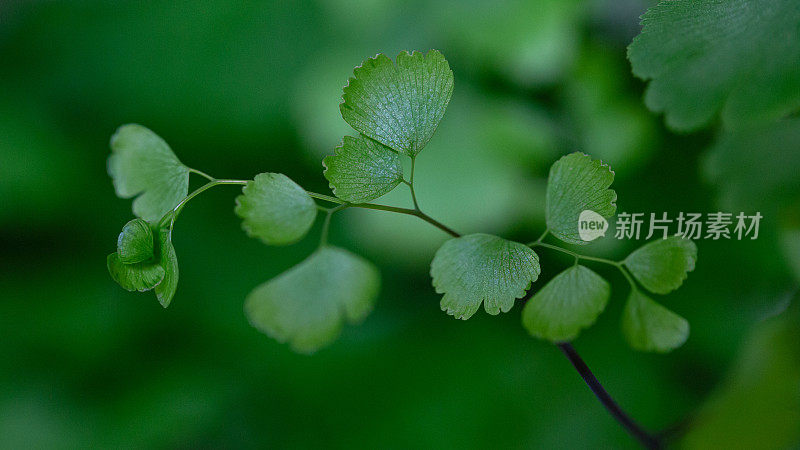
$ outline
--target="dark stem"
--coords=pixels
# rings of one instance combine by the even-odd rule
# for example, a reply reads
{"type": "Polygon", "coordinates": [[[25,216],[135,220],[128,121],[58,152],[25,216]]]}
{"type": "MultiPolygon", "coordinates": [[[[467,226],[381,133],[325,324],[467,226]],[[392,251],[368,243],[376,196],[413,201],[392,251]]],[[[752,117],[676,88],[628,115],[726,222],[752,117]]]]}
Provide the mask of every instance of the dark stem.
{"type": "Polygon", "coordinates": [[[456,238],[461,236],[460,234],[424,213],[417,209],[411,209],[382,205],[366,203],[360,203],[358,204],[350,204],[351,207],[370,209],[384,211],[392,212],[414,216],[423,220],[438,228],[456,238]]]}
{"type": "Polygon", "coordinates": [[[656,437],[650,434],[644,430],[624,412],[603,387],[570,343],[559,343],[558,346],[569,360],[602,404],[617,421],[634,437],[647,449],[659,449],[663,448],[661,441],[656,437]]]}
{"type": "MultiPolygon", "coordinates": [[[[643,429],[623,411],[603,387],[570,343],[559,343],[558,346],[569,360],[601,403],[620,424],[647,449],[662,449],[663,445],[659,437],[653,436],[643,429]]],[[[353,204],[348,206],[377,210],[386,211],[415,216],[429,223],[454,237],[459,238],[460,234],[419,210],[415,203],[415,209],[411,209],[367,203],[353,204]]],[[[540,242],[547,234],[547,229],[538,240],[530,244],[551,247],[561,250],[561,248],[540,242]]],[[[532,288],[521,300],[524,305],[533,295],[532,288]]],[[[588,258],[610,263],[615,265],[619,263],[598,258],[588,258]]],[[[323,198],[318,194],[314,194],[318,198],[323,198]]],[[[339,201],[328,196],[332,200],[339,201]]]]}
{"type": "Polygon", "coordinates": [[[460,237],[461,235],[455,231],[434,219],[421,211],[416,210],[416,216],[435,226],[440,229],[454,237],[460,237]]]}

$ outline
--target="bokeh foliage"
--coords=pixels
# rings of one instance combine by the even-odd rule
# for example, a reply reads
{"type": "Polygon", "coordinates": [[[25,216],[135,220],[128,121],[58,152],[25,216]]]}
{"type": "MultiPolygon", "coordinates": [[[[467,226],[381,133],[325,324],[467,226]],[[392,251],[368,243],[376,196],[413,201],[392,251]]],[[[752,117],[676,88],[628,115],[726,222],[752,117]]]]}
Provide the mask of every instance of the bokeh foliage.
{"type": "MultiPolygon", "coordinates": [[[[186,164],[226,177],[251,178],[259,172],[283,172],[319,193],[327,188],[320,163],[350,131],[338,112],[341,89],[356,63],[379,52],[436,48],[446,55],[455,75],[455,91],[439,130],[417,159],[417,194],[427,212],[464,233],[488,232],[522,240],[534,239],[543,228],[546,170],[559,155],[580,149],[609,162],[617,170],[618,211],[714,211],[723,192],[705,177],[706,155],[731,151],[709,131],[676,136],[641,103],[645,85],[632,76],[624,53],[649,2],[502,1],[484,12],[486,2],[363,1],[358,5],[338,0],[283,2],[112,1],[5,2],[0,13],[0,249],[0,447],[271,447],[626,447],[634,444],[597,403],[554,347],[528,337],[516,313],[455,321],[441,313],[426,268],[445,235],[418,220],[370,211],[349,211],[333,221],[332,243],[361,252],[381,268],[384,284],[373,314],[360,327],[347,327],[336,344],[312,357],[295,354],[249,327],[241,310],[250,289],[303,259],[317,244],[312,237],[288,248],[267,248],[246,237],[232,211],[236,186],[210,191],[183,212],[173,243],[181,258],[181,287],[169,309],[118,288],[108,277],[104,259],[124,222],[131,218],[130,203],[116,199],[105,165],[109,136],[122,123],[144,123],[165,139],[186,164]]],[[[780,308],[796,286],[797,246],[783,230],[800,227],[800,216],[787,212],[765,216],[758,241],[700,241],[701,258],[689,282],[669,297],[667,306],[692,322],[692,335],[684,346],[666,357],[629,351],[617,326],[627,291],[612,288],[609,310],[574,343],[610,391],[648,428],[663,428],[700,408],[706,415],[722,409],[717,431],[738,425],[723,414],[748,408],[725,394],[725,386],[772,382],[736,374],[755,342],[771,342],[778,353],[759,373],[796,374],[796,361],[784,356],[798,348],[791,331],[747,331],[780,308]],[[722,380],[719,390],[711,407],[702,405],[722,380]]],[[[738,209],[774,211],[773,192],[796,200],[796,183],[774,189],[768,176],[745,179],[759,195],[738,209]]],[[[610,241],[596,246],[619,258],[642,243],[610,241]]],[[[407,202],[406,193],[396,189],[380,202],[407,202]]],[[[543,284],[563,269],[552,263],[541,275],[543,284]]],[[[597,268],[615,286],[625,283],[615,272],[597,268]]],[[[791,154],[773,152],[769,161],[777,165],[791,154]]],[[[701,428],[689,443],[704,442],[701,428]]]]}

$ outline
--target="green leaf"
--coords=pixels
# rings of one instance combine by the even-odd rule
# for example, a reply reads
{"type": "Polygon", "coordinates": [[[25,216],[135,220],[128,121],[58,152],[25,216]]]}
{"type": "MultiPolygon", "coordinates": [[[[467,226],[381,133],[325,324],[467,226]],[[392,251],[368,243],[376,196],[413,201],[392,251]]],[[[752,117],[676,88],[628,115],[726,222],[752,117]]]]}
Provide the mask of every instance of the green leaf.
{"type": "Polygon", "coordinates": [[[243,221],[243,228],[249,236],[258,238],[268,245],[287,245],[298,241],[306,234],[312,225],[317,214],[317,208],[315,203],[305,190],[283,174],[273,173],[263,173],[258,175],[243,188],[243,194],[236,198],[235,212],[243,221]]]}
{"type": "Polygon", "coordinates": [[[613,183],[614,173],[609,166],[582,153],[576,152],[562,157],[552,165],[549,175],[546,196],[546,224],[552,234],[563,241],[573,244],[587,244],[588,242],[581,239],[578,231],[580,214],[585,210],[590,210],[605,218],[613,216],[616,210],[616,191],[607,188],[613,183]]]}
{"type": "Polygon", "coordinates": [[[696,425],[687,428],[687,432],[677,444],[683,450],[703,450],[711,448],[730,449],[797,449],[800,442],[800,397],[798,390],[800,379],[800,311],[795,296],[794,303],[788,310],[759,322],[746,336],[736,338],[742,343],[735,360],[728,364],[730,368],[713,393],[694,411],[692,420],[696,425]]]}
{"type": "Polygon", "coordinates": [[[129,264],[142,262],[154,258],[154,252],[153,234],[150,226],[144,219],[133,219],[124,226],[118,238],[117,247],[117,255],[121,263],[129,264]]]}
{"type": "Polygon", "coordinates": [[[157,135],[145,127],[135,124],[128,124],[120,127],[112,137],[110,143],[112,153],[108,159],[108,171],[113,180],[117,195],[123,199],[138,196],[133,203],[133,214],[150,222],[156,221],[173,208],[187,195],[189,182],[189,169],[181,163],[166,143],[157,135]]]}
{"type": "Polygon", "coordinates": [[[689,336],[689,324],[685,319],[657,303],[634,288],[631,293],[625,306],[622,318],[622,327],[623,333],[630,346],[638,351],[657,352],[668,352],[682,345],[689,336]]]}
{"type": "Polygon", "coordinates": [[[800,117],[777,121],[771,124],[746,130],[729,131],[721,133],[716,142],[709,150],[703,163],[703,170],[708,179],[717,186],[721,207],[735,211],[759,211],[767,215],[777,215],[777,211],[796,210],[800,200],[800,179],[797,175],[797,168],[800,164],[800,117]]]}
{"type": "Polygon", "coordinates": [[[165,278],[165,271],[157,262],[143,262],[131,264],[125,264],[119,258],[117,253],[112,253],[107,258],[107,267],[112,279],[125,289],[129,291],[138,291],[142,292],[150,290],[156,287],[165,278]]]}
{"type": "Polygon", "coordinates": [[[323,161],[325,169],[324,174],[336,196],[345,201],[355,203],[367,202],[384,195],[396,187],[403,179],[403,170],[401,161],[398,154],[391,149],[379,143],[364,136],[353,137],[345,136],[341,145],[335,149],[335,154],[326,157],[323,161]]]}
{"type": "Polygon", "coordinates": [[[436,292],[444,295],[440,303],[442,310],[456,318],[466,320],[476,312],[482,303],[487,313],[494,315],[508,311],[513,307],[515,300],[524,296],[531,283],[536,281],[541,270],[537,254],[527,246],[491,235],[478,233],[465,236],[447,241],[437,251],[432,262],[430,271],[436,292]]]}
{"type": "Polygon", "coordinates": [[[660,239],[646,244],[633,252],[625,259],[624,263],[636,279],[646,288],[652,292],[659,294],[666,294],[680,287],[690,271],[694,270],[697,257],[697,245],[692,241],[679,236],[675,236],[665,239],[660,239]]]}
{"type": "Polygon", "coordinates": [[[146,261],[127,263],[121,259],[118,252],[108,256],[107,261],[108,270],[113,279],[124,288],[130,291],[146,291],[154,289],[157,299],[165,309],[169,305],[176,291],[178,282],[178,266],[176,254],[171,241],[171,230],[169,225],[159,229],[139,219],[131,220],[124,228],[118,243],[119,248],[131,254],[137,254],[136,249],[149,247],[150,256],[146,261]],[[143,240],[148,239],[149,245],[143,240]]]}
{"type": "Polygon", "coordinates": [[[583,328],[590,326],[604,309],[610,296],[610,286],[608,282],[590,269],[580,265],[576,265],[557,275],[529,300],[523,309],[522,322],[531,335],[554,342],[562,342],[574,340],[583,328]]]}
{"type": "Polygon", "coordinates": [[[363,62],[361,66],[355,68],[354,75],[344,89],[340,110],[345,121],[357,131],[399,152],[415,157],[430,140],[444,114],[453,90],[453,74],[443,55],[436,50],[430,50],[427,54],[402,52],[396,58],[396,64],[384,54],[380,54],[363,62]]]}
{"type": "Polygon", "coordinates": [[[798,22],[800,3],[795,0],[675,0],[661,2],[643,15],[641,34],[635,38],[628,51],[634,74],[650,82],[644,99],[649,109],[665,113],[667,125],[678,130],[692,130],[707,125],[719,112],[726,127],[737,128],[780,118],[800,107],[800,28],[798,22]]]}
{"type": "Polygon", "coordinates": [[[287,342],[296,352],[311,353],[333,342],[340,333],[344,322],[355,323],[362,321],[371,310],[380,288],[380,273],[370,262],[343,249],[325,245],[301,263],[258,287],[249,294],[245,304],[245,310],[251,325],[280,342],[287,342]]]}
{"type": "Polygon", "coordinates": [[[178,283],[179,275],[177,257],[171,239],[171,230],[167,226],[158,231],[159,245],[159,258],[160,264],[164,271],[164,280],[155,287],[155,294],[160,304],[165,308],[169,306],[176,292],[178,283]]]}

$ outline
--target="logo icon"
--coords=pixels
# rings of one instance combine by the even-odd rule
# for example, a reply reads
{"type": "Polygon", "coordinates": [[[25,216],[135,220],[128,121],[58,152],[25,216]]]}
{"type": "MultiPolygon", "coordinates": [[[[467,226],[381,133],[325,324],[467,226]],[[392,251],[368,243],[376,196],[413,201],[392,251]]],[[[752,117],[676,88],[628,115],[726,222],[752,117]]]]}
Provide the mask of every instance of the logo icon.
{"type": "Polygon", "coordinates": [[[578,230],[579,236],[583,241],[590,242],[600,237],[604,237],[608,228],[608,222],[603,216],[591,210],[585,210],[580,213],[578,221],[578,230]]]}

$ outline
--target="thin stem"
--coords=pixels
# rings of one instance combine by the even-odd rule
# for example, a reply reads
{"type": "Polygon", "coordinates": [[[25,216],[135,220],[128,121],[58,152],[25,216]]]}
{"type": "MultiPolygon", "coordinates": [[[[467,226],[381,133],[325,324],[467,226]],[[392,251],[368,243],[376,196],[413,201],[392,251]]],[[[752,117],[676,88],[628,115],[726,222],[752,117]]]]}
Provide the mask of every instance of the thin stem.
{"type": "Polygon", "coordinates": [[[413,204],[415,210],[419,211],[420,210],[416,196],[415,192],[414,183],[415,167],[415,163],[416,157],[411,157],[411,169],[410,180],[406,184],[409,186],[413,204]]]}
{"type": "Polygon", "coordinates": [[[346,202],[335,197],[330,196],[313,192],[309,191],[307,191],[308,195],[314,198],[338,204],[345,204],[346,202]]]}
{"type": "Polygon", "coordinates": [[[208,189],[218,185],[244,185],[248,182],[245,180],[223,179],[221,180],[213,179],[197,189],[185,197],[170,211],[160,220],[160,225],[163,226],[166,219],[170,218],[170,228],[173,225],[175,220],[185,205],[191,200],[208,189]]]}
{"type": "Polygon", "coordinates": [[[340,210],[347,208],[349,205],[342,204],[336,207],[327,210],[326,216],[324,220],[322,229],[321,233],[319,246],[322,247],[327,245],[327,241],[329,232],[331,217],[334,213],[340,210]]]}
{"type": "Polygon", "coordinates": [[[396,207],[391,206],[366,203],[359,204],[349,204],[349,206],[353,207],[391,212],[414,216],[419,218],[427,222],[454,237],[460,237],[461,235],[457,232],[419,210],[396,207]]]}
{"type": "Polygon", "coordinates": [[[621,267],[621,263],[619,262],[603,258],[595,257],[591,256],[583,255],[561,247],[554,245],[541,242],[535,241],[528,244],[526,244],[530,247],[541,247],[550,249],[558,251],[563,253],[568,254],[578,259],[588,260],[593,261],[599,262],[611,265],[617,267],[621,267]]]}
{"type": "Polygon", "coordinates": [[[658,438],[650,434],[639,426],[633,419],[624,412],[604,388],[570,343],[559,343],[558,346],[579,373],[586,383],[603,405],[616,420],[634,437],[647,449],[661,449],[663,446],[658,438]]]}
{"type": "Polygon", "coordinates": [[[449,234],[453,237],[460,237],[461,235],[457,232],[434,219],[421,211],[417,210],[415,215],[425,221],[440,229],[449,234]]]}
{"type": "Polygon", "coordinates": [[[632,290],[634,291],[638,291],[638,288],[634,280],[628,272],[626,268],[625,268],[623,264],[619,264],[619,269],[622,273],[630,285],[632,290]]]}
{"type": "Polygon", "coordinates": [[[548,235],[549,231],[549,228],[546,228],[536,241],[535,241],[530,244],[527,245],[530,246],[534,244],[538,244],[542,242],[544,238],[548,235]]]}
{"type": "Polygon", "coordinates": [[[213,181],[216,179],[215,178],[203,172],[196,169],[190,168],[189,167],[189,171],[199,175],[211,181],[213,181]]]}
{"type": "Polygon", "coordinates": [[[611,265],[618,267],[620,267],[621,263],[609,259],[596,257],[585,255],[579,255],[580,260],[581,259],[588,260],[592,261],[599,262],[611,265]]]}

